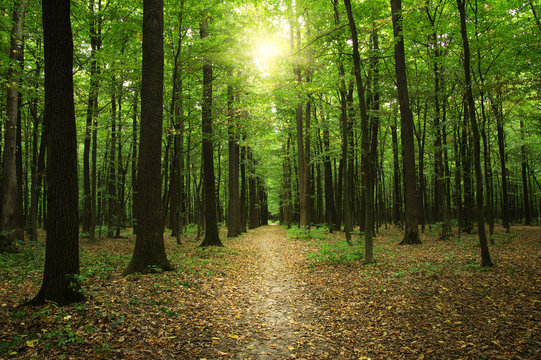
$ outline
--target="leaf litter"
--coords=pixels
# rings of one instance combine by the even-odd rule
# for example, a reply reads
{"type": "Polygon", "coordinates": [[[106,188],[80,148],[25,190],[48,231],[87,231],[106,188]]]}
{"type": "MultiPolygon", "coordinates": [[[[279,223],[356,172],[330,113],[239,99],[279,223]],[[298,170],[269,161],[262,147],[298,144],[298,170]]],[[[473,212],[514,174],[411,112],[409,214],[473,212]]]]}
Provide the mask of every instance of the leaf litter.
{"type": "Polygon", "coordinates": [[[327,234],[324,238],[298,240],[287,237],[284,229],[278,226],[265,226],[233,239],[227,239],[222,231],[225,248],[200,249],[194,237],[186,236],[181,246],[176,245],[175,238],[165,237],[167,252],[177,271],[124,277],[120,275],[130,258],[135,238],[127,233],[127,239],[105,239],[93,244],[81,239],[81,272],[86,302],[63,307],[52,304],[37,308],[17,308],[18,304],[32,296],[40,284],[44,244],[23,249],[22,253],[0,257],[0,359],[256,359],[532,359],[541,357],[541,261],[541,232],[539,227],[514,226],[510,235],[498,227],[491,253],[497,266],[487,269],[480,267],[477,240],[474,235],[442,241],[437,240],[437,232],[428,230],[420,246],[397,246],[402,232],[397,228],[381,229],[375,243],[376,264],[365,265],[360,261],[338,263],[314,256],[325,242],[327,249],[344,238],[342,233],[327,234]]]}

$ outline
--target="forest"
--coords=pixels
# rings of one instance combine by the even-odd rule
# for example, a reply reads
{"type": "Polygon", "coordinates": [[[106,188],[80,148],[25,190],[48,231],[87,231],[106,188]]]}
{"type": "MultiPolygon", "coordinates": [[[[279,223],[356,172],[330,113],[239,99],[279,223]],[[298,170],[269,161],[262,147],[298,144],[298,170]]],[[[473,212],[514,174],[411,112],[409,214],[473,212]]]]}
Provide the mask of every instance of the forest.
{"type": "Polygon", "coordinates": [[[541,7],[534,0],[211,0],[199,2],[191,0],[0,0],[0,359],[298,359],[524,359],[541,357],[541,51],[541,7]]]}

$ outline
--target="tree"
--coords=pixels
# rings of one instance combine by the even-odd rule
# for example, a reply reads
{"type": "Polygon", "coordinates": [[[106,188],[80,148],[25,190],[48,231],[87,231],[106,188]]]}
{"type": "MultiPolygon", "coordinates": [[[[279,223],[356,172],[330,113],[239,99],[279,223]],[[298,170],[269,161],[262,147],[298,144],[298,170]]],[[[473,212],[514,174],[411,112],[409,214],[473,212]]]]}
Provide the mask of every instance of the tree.
{"type": "Polygon", "coordinates": [[[239,164],[240,148],[238,142],[239,136],[237,119],[238,121],[238,116],[237,111],[233,105],[236,97],[233,89],[233,85],[228,85],[227,91],[228,117],[229,121],[228,128],[228,138],[229,164],[228,168],[229,172],[229,195],[228,220],[228,237],[235,237],[241,234],[241,208],[239,192],[239,164]]]}
{"type": "MultiPolygon", "coordinates": [[[[203,167],[203,184],[204,204],[205,226],[205,237],[200,246],[222,246],[218,233],[215,184],[213,149],[212,108],[212,85],[213,67],[210,61],[207,59],[203,65],[203,88],[202,111],[202,145],[203,167]]],[[[200,38],[205,40],[209,35],[209,15],[203,12],[200,27],[200,38]]]]}
{"type": "MultiPolygon", "coordinates": [[[[368,116],[361,70],[360,57],[357,30],[351,7],[350,0],[344,0],[346,10],[348,17],[352,40],[354,69],[361,120],[362,142],[363,159],[364,167],[369,171],[363,172],[364,181],[363,182],[364,186],[362,190],[364,202],[362,205],[365,210],[364,213],[365,217],[361,223],[364,223],[365,241],[365,262],[370,263],[374,262],[373,253],[373,230],[374,224],[373,213],[373,187],[375,172],[375,168],[374,163],[376,154],[370,150],[369,120],[368,116]]],[[[376,49],[377,47],[377,33],[374,38],[376,49]]]]}
{"type": "Polygon", "coordinates": [[[404,194],[405,216],[405,230],[404,237],[400,244],[421,244],[418,231],[417,200],[414,145],[413,138],[413,115],[410,106],[406,70],[402,19],[403,21],[402,12],[401,0],[391,0],[391,4],[393,28],[394,37],[395,41],[394,50],[396,81],[398,92],[401,120],[401,134],[403,154],[404,194]]]}
{"type": "Polygon", "coordinates": [[[482,266],[492,266],[493,264],[491,260],[487,242],[485,226],[483,195],[483,180],[481,166],[480,151],[480,137],[476,117],[475,106],[473,96],[470,63],[471,58],[467,33],[465,7],[465,0],[457,0],[458,9],[460,14],[461,34],[464,53],[464,61],[463,65],[464,71],[467,102],[468,104],[468,113],[473,134],[474,148],[474,157],[476,181],[476,193],[478,232],[481,250],[482,266]]]}
{"type": "Polygon", "coordinates": [[[70,17],[70,0],[43,0],[43,24],[45,67],[45,122],[47,138],[47,176],[48,182],[47,201],[48,223],[46,237],[46,247],[45,262],[42,285],[38,293],[28,304],[42,304],[50,300],[62,305],[83,300],[79,284],[78,193],[77,166],[77,151],[72,69],[73,55],[73,44],[70,17]]]}
{"type": "Polygon", "coordinates": [[[23,50],[22,41],[25,0],[14,1],[13,16],[13,25],[11,33],[11,40],[10,63],[8,75],[7,104],[7,121],[5,127],[4,140],[2,190],[1,194],[2,202],[0,213],[0,252],[15,251],[14,242],[17,240],[24,240],[24,234],[21,227],[20,220],[22,216],[22,210],[18,202],[23,200],[18,195],[21,185],[20,178],[17,173],[17,160],[18,154],[21,150],[17,145],[18,134],[20,134],[19,109],[19,84],[21,79],[23,50]]]}
{"type": "Polygon", "coordinates": [[[135,194],[135,203],[137,210],[137,236],[133,256],[128,266],[124,271],[125,275],[136,272],[144,273],[153,270],[157,267],[165,271],[173,269],[166,256],[163,238],[163,222],[161,192],[161,140],[162,136],[164,59],[163,46],[163,0],[143,0],[143,57],[141,103],[141,113],[139,159],[139,171],[137,181],[137,194],[135,194]]]}

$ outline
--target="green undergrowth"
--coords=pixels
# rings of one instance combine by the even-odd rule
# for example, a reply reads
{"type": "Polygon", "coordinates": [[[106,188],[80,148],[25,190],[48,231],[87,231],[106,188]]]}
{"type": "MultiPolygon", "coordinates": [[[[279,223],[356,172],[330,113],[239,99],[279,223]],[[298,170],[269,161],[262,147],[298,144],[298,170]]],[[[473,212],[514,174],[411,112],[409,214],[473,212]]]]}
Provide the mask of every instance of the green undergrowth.
{"type": "Polygon", "coordinates": [[[290,239],[302,240],[306,241],[315,240],[321,240],[326,239],[329,233],[329,229],[326,227],[313,227],[309,228],[301,227],[294,225],[287,229],[287,237],[290,239]]]}
{"type": "Polygon", "coordinates": [[[347,264],[362,260],[364,255],[363,256],[362,244],[357,242],[349,245],[345,239],[335,241],[323,241],[316,244],[318,250],[314,252],[310,252],[306,255],[310,265],[314,266],[320,263],[334,265],[347,264]]]}

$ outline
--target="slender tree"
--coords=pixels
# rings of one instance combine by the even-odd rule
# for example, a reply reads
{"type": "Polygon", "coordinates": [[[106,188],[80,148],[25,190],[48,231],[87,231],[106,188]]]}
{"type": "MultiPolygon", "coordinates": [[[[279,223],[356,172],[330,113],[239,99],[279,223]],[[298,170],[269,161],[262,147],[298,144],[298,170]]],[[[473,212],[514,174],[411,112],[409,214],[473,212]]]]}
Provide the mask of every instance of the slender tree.
{"type": "Polygon", "coordinates": [[[143,59],[142,74],[141,107],[140,143],[139,152],[139,171],[137,181],[136,207],[137,223],[137,236],[133,256],[129,265],[124,271],[125,275],[136,272],[146,272],[153,271],[155,267],[165,270],[173,269],[166,256],[163,237],[163,219],[161,195],[161,140],[162,136],[164,59],[163,46],[163,0],[143,0],[143,59]]]}
{"type": "Polygon", "coordinates": [[[466,94],[468,105],[468,111],[473,134],[474,150],[474,157],[476,181],[476,196],[477,210],[478,234],[481,248],[482,266],[492,266],[493,264],[491,260],[487,242],[484,214],[483,191],[483,180],[481,166],[480,151],[480,137],[476,117],[475,106],[473,96],[471,75],[470,62],[471,58],[467,33],[466,23],[465,4],[466,0],[457,0],[458,9],[460,14],[461,32],[464,54],[464,60],[463,64],[465,79],[466,94]]]}
{"type": "Polygon", "coordinates": [[[391,0],[393,30],[395,41],[394,50],[396,81],[397,86],[401,118],[401,133],[403,156],[404,192],[405,218],[405,230],[404,237],[400,244],[421,244],[418,231],[417,199],[414,146],[413,137],[413,115],[410,106],[406,71],[402,16],[402,11],[401,0],[391,0]]]}
{"type": "MultiPolygon", "coordinates": [[[[362,78],[359,48],[357,30],[351,7],[350,0],[344,0],[349,22],[353,48],[353,58],[357,92],[361,119],[362,145],[364,169],[374,168],[375,154],[370,151],[370,147],[369,120],[366,103],[364,87],[362,78]]],[[[373,230],[374,226],[373,209],[373,185],[375,171],[371,171],[363,172],[364,181],[361,183],[365,184],[362,190],[364,196],[360,197],[366,201],[361,205],[366,210],[362,212],[365,217],[360,223],[364,223],[365,241],[365,262],[370,263],[374,262],[373,253],[373,230]],[[373,177],[370,179],[366,178],[369,176],[373,177]]],[[[377,48],[377,33],[374,39],[377,48]]]]}
{"type": "MultiPolygon", "coordinates": [[[[222,246],[218,232],[215,182],[213,152],[212,105],[212,82],[213,66],[209,59],[203,65],[203,90],[202,113],[202,140],[203,172],[204,216],[205,214],[205,237],[200,246],[222,246]]],[[[209,36],[209,15],[205,12],[202,16],[200,31],[201,40],[209,36]]]]}
{"type": "Polygon", "coordinates": [[[42,18],[43,22],[45,69],[45,122],[47,138],[47,217],[46,249],[43,279],[40,291],[29,304],[42,304],[50,300],[62,305],[80,301],[84,298],[81,292],[79,283],[78,194],[77,165],[77,150],[72,68],[73,56],[73,44],[70,17],[70,0],[43,0],[42,18]]]}
{"type": "Polygon", "coordinates": [[[228,237],[237,237],[241,232],[241,220],[240,216],[241,212],[239,190],[239,160],[240,150],[238,142],[239,136],[237,126],[238,115],[234,105],[236,96],[232,85],[228,85],[227,91],[228,93],[228,117],[229,121],[228,128],[229,172],[229,191],[228,214],[228,237]]]}
{"type": "Polygon", "coordinates": [[[17,161],[18,153],[22,150],[18,149],[17,140],[20,133],[19,108],[19,86],[22,69],[22,41],[25,0],[19,0],[14,2],[13,14],[13,23],[11,32],[10,63],[8,74],[7,103],[6,120],[4,135],[4,140],[2,188],[2,202],[0,212],[0,252],[15,251],[14,244],[15,240],[24,241],[24,234],[19,222],[22,213],[18,214],[22,207],[17,203],[23,199],[18,197],[18,193],[21,187],[20,178],[17,173],[17,161]]]}

